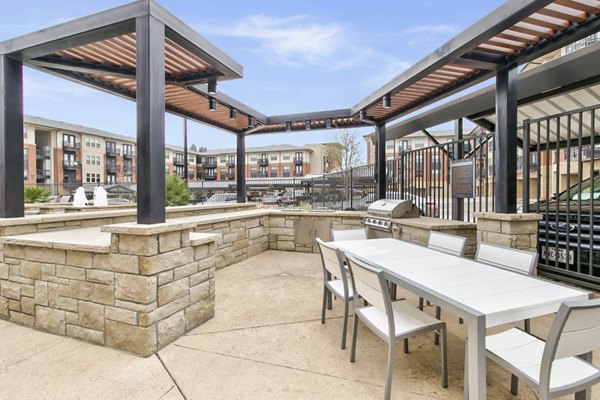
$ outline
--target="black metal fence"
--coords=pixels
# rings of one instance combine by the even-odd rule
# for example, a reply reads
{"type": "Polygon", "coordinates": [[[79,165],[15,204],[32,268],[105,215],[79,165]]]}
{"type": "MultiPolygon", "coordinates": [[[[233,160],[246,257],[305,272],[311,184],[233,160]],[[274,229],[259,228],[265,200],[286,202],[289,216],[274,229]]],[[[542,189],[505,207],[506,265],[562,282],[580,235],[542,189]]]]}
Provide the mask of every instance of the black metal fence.
{"type": "Polygon", "coordinates": [[[538,231],[539,273],[545,275],[600,289],[600,222],[600,188],[600,134],[598,130],[600,123],[600,105],[535,120],[526,120],[523,125],[524,129],[524,142],[523,167],[524,175],[522,193],[523,211],[542,215],[538,231]]]}

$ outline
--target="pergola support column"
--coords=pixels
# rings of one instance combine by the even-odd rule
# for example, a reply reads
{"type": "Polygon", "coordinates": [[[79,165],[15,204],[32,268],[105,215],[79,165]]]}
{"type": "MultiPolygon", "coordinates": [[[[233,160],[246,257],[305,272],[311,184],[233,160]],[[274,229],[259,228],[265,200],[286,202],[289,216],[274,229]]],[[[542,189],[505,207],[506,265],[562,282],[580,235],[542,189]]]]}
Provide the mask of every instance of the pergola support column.
{"type": "Polygon", "coordinates": [[[22,62],[11,58],[6,55],[0,55],[0,218],[24,217],[24,201],[23,197],[24,187],[23,170],[24,166],[23,145],[23,67],[22,62]]]}
{"type": "Polygon", "coordinates": [[[496,148],[494,153],[495,161],[494,193],[495,199],[495,212],[500,213],[505,213],[509,214],[516,213],[517,187],[517,72],[517,65],[513,64],[498,70],[496,78],[496,119],[495,144],[496,148]]]}
{"type": "Polygon", "coordinates": [[[137,145],[138,149],[137,166],[137,222],[141,224],[165,223],[165,94],[164,52],[165,46],[165,25],[147,14],[136,18],[137,58],[137,70],[136,74],[137,92],[137,145]]]}
{"type": "MultiPolygon", "coordinates": [[[[453,139],[455,142],[453,146],[453,160],[459,160],[463,159],[464,155],[464,147],[463,142],[459,142],[463,139],[463,118],[458,118],[455,122],[454,136],[453,139]]],[[[452,197],[452,219],[460,221],[464,220],[464,199],[462,198],[452,197]]]]}
{"type": "Polygon", "coordinates": [[[376,139],[376,160],[375,164],[377,180],[376,181],[376,191],[378,199],[385,199],[386,197],[387,180],[386,169],[386,128],[385,124],[378,124],[375,129],[376,139]]]}
{"type": "Polygon", "coordinates": [[[237,156],[236,163],[237,195],[237,203],[246,203],[246,192],[245,155],[245,136],[242,134],[237,134],[237,156]]]}

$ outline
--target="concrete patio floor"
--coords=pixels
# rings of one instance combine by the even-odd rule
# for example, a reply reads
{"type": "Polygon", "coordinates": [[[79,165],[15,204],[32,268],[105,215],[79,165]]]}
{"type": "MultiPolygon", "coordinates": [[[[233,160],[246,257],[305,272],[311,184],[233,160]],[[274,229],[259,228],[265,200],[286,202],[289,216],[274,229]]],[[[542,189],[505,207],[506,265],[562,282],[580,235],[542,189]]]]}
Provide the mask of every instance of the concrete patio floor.
{"type": "MultiPolygon", "coordinates": [[[[356,364],[349,363],[349,349],[340,350],[342,304],[336,300],[325,325],[319,323],[322,291],[322,274],[319,255],[276,251],[268,251],[216,273],[216,317],[182,337],[153,356],[145,359],[111,349],[37,331],[0,320],[0,399],[237,399],[382,399],[388,347],[361,324],[359,329],[356,364]]],[[[465,327],[448,313],[442,313],[449,330],[449,389],[440,387],[440,348],[433,344],[432,335],[424,335],[410,339],[410,354],[404,354],[399,346],[395,359],[393,398],[410,400],[433,399],[462,399],[465,327]]],[[[510,375],[488,361],[488,399],[538,399],[529,387],[521,385],[519,397],[509,393],[510,375]]],[[[533,332],[542,337],[546,334],[552,315],[532,320],[533,332]]],[[[593,399],[600,400],[600,389],[594,389],[593,399]]],[[[416,305],[416,297],[408,293],[403,294],[416,305]]],[[[435,307],[429,306],[426,311],[433,313],[435,307]]]]}

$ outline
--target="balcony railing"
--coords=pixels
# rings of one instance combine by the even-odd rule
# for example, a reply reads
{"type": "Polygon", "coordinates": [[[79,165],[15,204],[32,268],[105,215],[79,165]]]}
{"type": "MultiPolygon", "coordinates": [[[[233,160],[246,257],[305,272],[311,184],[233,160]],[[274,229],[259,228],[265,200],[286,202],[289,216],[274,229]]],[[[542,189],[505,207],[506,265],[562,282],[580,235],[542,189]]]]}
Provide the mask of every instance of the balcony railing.
{"type": "Polygon", "coordinates": [[[227,173],[227,179],[231,180],[235,179],[235,173],[227,173]]]}
{"type": "Polygon", "coordinates": [[[80,143],[79,142],[63,141],[63,151],[74,152],[79,151],[80,147],[80,143]]]}
{"type": "Polygon", "coordinates": [[[135,171],[135,167],[131,166],[129,166],[125,165],[123,168],[123,172],[128,175],[134,173],[135,171]]]}
{"type": "Polygon", "coordinates": [[[51,155],[50,154],[50,149],[48,148],[36,148],[36,158],[39,159],[49,159],[51,155]]]}
{"type": "Polygon", "coordinates": [[[226,166],[230,167],[234,167],[235,165],[235,160],[229,160],[226,162],[226,166]]]}
{"type": "Polygon", "coordinates": [[[120,155],[120,150],[113,146],[107,146],[106,149],[106,155],[109,157],[115,157],[119,155],[120,155]]]}
{"type": "Polygon", "coordinates": [[[37,179],[47,179],[51,177],[51,171],[48,169],[40,169],[36,170],[36,175],[37,179]]]}
{"type": "Polygon", "coordinates": [[[215,175],[205,175],[204,178],[206,180],[216,180],[217,178],[217,176],[215,175]]]}
{"type": "Polygon", "coordinates": [[[130,151],[123,150],[123,157],[126,158],[134,158],[135,156],[135,152],[132,150],[128,150],[130,151]]]}
{"type": "Polygon", "coordinates": [[[118,172],[120,172],[120,165],[112,164],[108,164],[107,163],[106,168],[107,173],[114,174],[118,172]]]}
{"type": "Polygon", "coordinates": [[[268,166],[268,159],[266,158],[259,158],[257,161],[258,166],[268,166]]]}
{"type": "Polygon", "coordinates": [[[63,188],[66,189],[75,189],[81,186],[82,185],[82,181],[80,180],[63,180],[63,188]]]}
{"type": "Polygon", "coordinates": [[[216,160],[212,160],[214,161],[205,161],[203,164],[204,168],[215,168],[217,167],[217,163],[216,160]]]}
{"type": "Polygon", "coordinates": [[[79,169],[80,165],[75,161],[63,161],[63,169],[66,170],[75,170],[79,169]]]}
{"type": "Polygon", "coordinates": [[[295,157],[293,160],[294,164],[299,165],[303,164],[303,157],[295,157]]]}
{"type": "Polygon", "coordinates": [[[183,166],[185,165],[185,160],[182,158],[175,158],[174,157],[173,162],[174,165],[183,166]]]}

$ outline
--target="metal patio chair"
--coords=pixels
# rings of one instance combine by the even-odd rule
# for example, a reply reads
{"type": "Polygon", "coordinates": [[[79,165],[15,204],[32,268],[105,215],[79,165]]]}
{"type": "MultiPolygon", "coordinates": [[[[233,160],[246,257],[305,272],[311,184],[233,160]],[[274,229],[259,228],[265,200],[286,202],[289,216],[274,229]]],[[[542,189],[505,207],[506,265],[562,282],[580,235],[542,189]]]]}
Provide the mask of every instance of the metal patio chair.
{"type": "MultiPolygon", "coordinates": [[[[448,254],[463,257],[466,244],[466,238],[464,237],[453,235],[432,231],[430,231],[427,246],[428,248],[448,254]]],[[[441,308],[437,305],[435,315],[437,319],[441,319],[441,308]]],[[[419,309],[423,310],[424,299],[420,296],[419,301],[419,309]]],[[[435,334],[435,343],[439,344],[439,336],[435,334]]],[[[427,302],[428,306],[429,302],[427,302]]]]}
{"type": "Polygon", "coordinates": [[[384,399],[389,400],[391,396],[391,392],[395,346],[396,341],[405,340],[405,352],[409,352],[406,346],[406,339],[417,334],[433,331],[438,331],[442,335],[441,354],[442,387],[448,388],[446,336],[446,324],[417,309],[406,300],[392,301],[384,272],[351,256],[346,255],[347,261],[354,290],[354,311],[352,339],[350,361],[355,362],[358,323],[360,318],[375,334],[388,343],[388,358],[384,399]],[[361,307],[358,301],[360,295],[371,305],[361,307]]]}
{"type": "Polygon", "coordinates": [[[344,266],[341,254],[338,253],[335,248],[328,245],[318,237],[316,240],[320,250],[323,270],[323,297],[321,323],[325,324],[326,309],[332,309],[333,294],[336,298],[340,298],[344,303],[344,313],[341,343],[341,349],[345,349],[346,345],[347,327],[350,301],[353,299],[353,290],[344,266]]]}
{"type": "MultiPolygon", "coordinates": [[[[492,244],[480,242],[477,247],[475,258],[476,261],[492,266],[500,268],[530,276],[535,275],[535,269],[538,259],[538,254],[532,252],[520,250],[492,244]]],[[[530,332],[530,319],[524,320],[524,328],[526,332],[530,332]]]]}
{"type": "Polygon", "coordinates": [[[331,229],[331,235],[332,241],[360,240],[366,240],[367,238],[366,231],[363,227],[359,229],[355,229],[337,230],[331,229]]]}
{"type": "Polygon", "coordinates": [[[512,373],[511,392],[516,395],[518,391],[518,379],[522,379],[539,393],[540,400],[545,400],[577,392],[575,399],[584,399],[583,393],[577,393],[586,390],[591,391],[591,387],[600,381],[600,369],[592,364],[592,351],[600,347],[600,299],[586,301],[566,302],[561,305],[548,334],[546,342],[517,328],[486,337],[486,351],[487,357],[512,373]]]}

